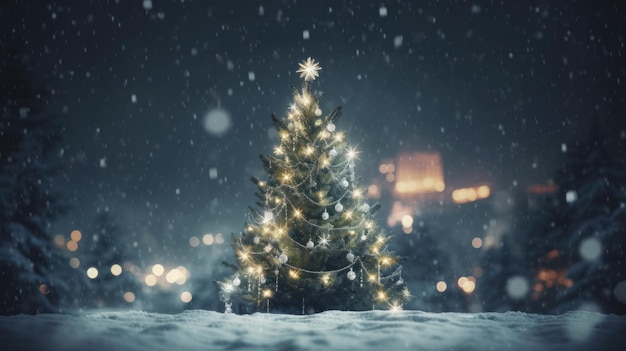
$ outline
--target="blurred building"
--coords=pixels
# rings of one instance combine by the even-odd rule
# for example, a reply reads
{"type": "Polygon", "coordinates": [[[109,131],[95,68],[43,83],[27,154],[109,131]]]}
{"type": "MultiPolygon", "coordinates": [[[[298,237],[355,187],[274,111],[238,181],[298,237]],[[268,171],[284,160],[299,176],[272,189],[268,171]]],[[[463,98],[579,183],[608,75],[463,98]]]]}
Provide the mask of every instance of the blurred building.
{"type": "Polygon", "coordinates": [[[403,197],[434,193],[440,193],[444,191],[445,187],[443,172],[443,167],[440,154],[437,152],[413,152],[400,154],[397,160],[395,183],[393,190],[394,196],[403,197]]]}

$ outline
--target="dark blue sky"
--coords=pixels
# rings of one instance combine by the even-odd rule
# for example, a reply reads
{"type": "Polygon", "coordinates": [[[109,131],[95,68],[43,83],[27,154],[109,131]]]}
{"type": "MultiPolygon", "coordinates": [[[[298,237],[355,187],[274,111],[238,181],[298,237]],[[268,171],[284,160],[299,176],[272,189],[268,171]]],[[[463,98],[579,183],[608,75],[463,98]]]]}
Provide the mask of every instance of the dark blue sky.
{"type": "Polygon", "coordinates": [[[52,91],[46,109],[59,115],[64,128],[63,157],[66,169],[62,184],[75,208],[70,217],[56,225],[55,230],[65,234],[76,228],[89,227],[98,207],[110,207],[133,237],[165,256],[181,255],[171,242],[186,244],[188,236],[211,232],[240,231],[255,190],[248,178],[265,175],[257,154],[272,152],[270,113],[283,114],[291,100],[291,86],[298,86],[297,64],[311,55],[324,67],[313,87],[324,94],[324,113],[340,105],[345,112],[338,126],[361,151],[357,169],[366,181],[375,176],[379,162],[408,150],[434,150],[442,153],[447,185],[453,187],[486,180],[501,188],[548,182],[563,145],[571,142],[597,120],[612,130],[611,138],[623,144],[626,134],[623,120],[626,72],[626,8],[617,1],[586,1],[444,2],[391,1],[382,3],[362,1],[234,1],[224,2],[167,0],[43,2],[2,1],[2,41],[21,41],[35,83],[52,91]],[[217,106],[229,112],[232,125],[222,136],[209,133],[203,127],[204,114],[217,106]]]}

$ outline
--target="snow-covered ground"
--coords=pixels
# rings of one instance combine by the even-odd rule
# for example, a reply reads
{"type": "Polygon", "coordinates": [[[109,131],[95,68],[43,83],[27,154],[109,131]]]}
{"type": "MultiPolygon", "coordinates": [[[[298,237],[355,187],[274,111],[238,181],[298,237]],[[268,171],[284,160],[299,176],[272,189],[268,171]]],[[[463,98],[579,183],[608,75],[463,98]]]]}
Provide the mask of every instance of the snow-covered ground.
{"type": "Polygon", "coordinates": [[[626,316],[619,316],[580,311],[556,315],[535,315],[515,312],[466,314],[462,313],[431,313],[415,311],[380,311],[352,312],[332,311],[305,316],[270,314],[236,315],[200,310],[193,310],[174,315],[139,312],[98,312],[75,315],[56,314],[0,316],[0,350],[165,350],[169,351],[198,350],[439,350],[626,350],[626,316]]]}

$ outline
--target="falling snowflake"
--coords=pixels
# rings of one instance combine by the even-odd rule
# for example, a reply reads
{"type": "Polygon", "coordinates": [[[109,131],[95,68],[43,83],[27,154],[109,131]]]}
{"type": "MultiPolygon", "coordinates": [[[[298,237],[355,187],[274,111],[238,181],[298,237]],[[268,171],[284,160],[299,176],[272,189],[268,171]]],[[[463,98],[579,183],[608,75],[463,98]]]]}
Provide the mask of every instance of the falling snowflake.
{"type": "Polygon", "coordinates": [[[300,73],[300,77],[305,79],[305,81],[314,80],[319,76],[318,71],[322,69],[319,65],[319,63],[314,60],[310,57],[305,61],[299,64],[300,68],[295,72],[300,73]]]}

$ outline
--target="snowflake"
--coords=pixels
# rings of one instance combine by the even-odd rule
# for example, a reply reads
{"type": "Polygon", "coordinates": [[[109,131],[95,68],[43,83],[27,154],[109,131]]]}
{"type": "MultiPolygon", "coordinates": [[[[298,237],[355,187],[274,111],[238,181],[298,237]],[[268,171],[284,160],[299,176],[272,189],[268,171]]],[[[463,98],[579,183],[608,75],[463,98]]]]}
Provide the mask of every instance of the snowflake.
{"type": "Polygon", "coordinates": [[[319,62],[315,62],[315,60],[310,57],[305,61],[299,64],[300,68],[295,72],[300,73],[300,77],[305,79],[305,81],[315,80],[315,78],[319,76],[318,71],[322,69],[319,65],[319,62]]]}

